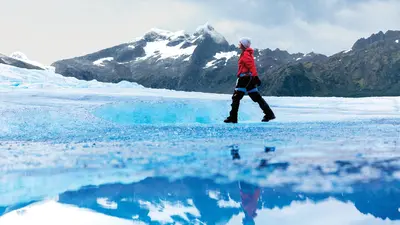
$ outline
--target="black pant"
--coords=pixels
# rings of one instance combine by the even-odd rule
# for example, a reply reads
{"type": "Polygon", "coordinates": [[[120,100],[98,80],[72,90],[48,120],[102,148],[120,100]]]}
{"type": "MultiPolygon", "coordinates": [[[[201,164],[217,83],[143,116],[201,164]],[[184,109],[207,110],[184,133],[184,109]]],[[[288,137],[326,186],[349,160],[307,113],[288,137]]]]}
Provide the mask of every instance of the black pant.
{"type": "Polygon", "coordinates": [[[230,117],[233,118],[237,119],[240,102],[240,101],[244,96],[247,92],[249,96],[254,102],[255,102],[259,104],[260,108],[262,109],[264,113],[266,118],[269,119],[275,118],[275,116],[273,112],[267,103],[262,97],[258,91],[257,87],[261,84],[260,79],[256,76],[257,77],[244,76],[246,77],[242,77],[238,78],[236,86],[234,93],[232,97],[232,105],[231,103],[232,108],[230,112],[230,117]]]}

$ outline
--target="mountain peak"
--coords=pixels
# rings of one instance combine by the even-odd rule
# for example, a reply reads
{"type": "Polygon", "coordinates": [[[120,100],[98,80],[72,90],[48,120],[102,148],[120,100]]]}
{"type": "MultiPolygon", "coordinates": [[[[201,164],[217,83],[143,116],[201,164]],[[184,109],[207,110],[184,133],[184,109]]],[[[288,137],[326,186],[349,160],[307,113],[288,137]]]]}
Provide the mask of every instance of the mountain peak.
{"type": "Polygon", "coordinates": [[[165,40],[171,40],[175,39],[179,37],[183,37],[188,36],[184,30],[182,30],[175,32],[157,28],[153,28],[146,32],[145,35],[140,39],[145,39],[145,40],[150,42],[154,41],[165,40]]]}
{"type": "Polygon", "coordinates": [[[194,36],[201,36],[208,35],[212,37],[216,43],[227,43],[227,42],[224,36],[215,30],[215,29],[212,25],[207,22],[206,24],[199,26],[196,30],[194,34],[194,36]]]}
{"type": "Polygon", "coordinates": [[[168,36],[172,34],[173,32],[171,31],[158,28],[154,27],[156,28],[152,28],[147,32],[146,33],[146,34],[150,33],[154,33],[164,36],[168,36]]]}
{"type": "Polygon", "coordinates": [[[9,56],[9,57],[26,63],[40,68],[40,69],[49,70],[53,70],[53,68],[51,67],[45,66],[40,63],[37,62],[29,59],[25,54],[21,52],[17,51],[13,53],[9,56]]]}
{"type": "Polygon", "coordinates": [[[27,56],[23,53],[18,51],[17,51],[13,53],[9,56],[9,57],[25,61],[28,61],[29,60],[27,56]]]}
{"type": "Polygon", "coordinates": [[[389,30],[385,33],[382,31],[373,34],[367,38],[361,38],[358,40],[356,42],[353,46],[352,49],[354,50],[367,48],[366,47],[377,42],[391,40],[399,39],[400,37],[400,31],[397,31],[389,30]]]}
{"type": "Polygon", "coordinates": [[[210,24],[208,22],[206,23],[205,24],[198,27],[197,28],[195,33],[210,32],[215,32],[215,28],[210,24]]]}

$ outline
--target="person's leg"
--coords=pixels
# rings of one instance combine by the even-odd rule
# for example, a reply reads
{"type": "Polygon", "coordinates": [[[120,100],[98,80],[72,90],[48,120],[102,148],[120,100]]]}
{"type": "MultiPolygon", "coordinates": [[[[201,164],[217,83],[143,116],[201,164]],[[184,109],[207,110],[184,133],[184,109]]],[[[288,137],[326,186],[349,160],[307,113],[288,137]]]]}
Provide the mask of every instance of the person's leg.
{"type": "Polygon", "coordinates": [[[238,113],[240,102],[241,98],[242,99],[245,94],[245,93],[241,91],[235,90],[233,95],[232,98],[231,110],[229,114],[230,114],[228,118],[225,120],[223,121],[226,123],[237,123],[238,117],[238,113]]]}
{"type": "Polygon", "coordinates": [[[275,119],[275,116],[273,112],[267,103],[262,97],[258,91],[250,91],[249,94],[249,96],[253,101],[258,103],[260,107],[263,111],[265,115],[263,119],[262,120],[263,122],[267,122],[271,120],[275,119]]]}
{"type": "Polygon", "coordinates": [[[232,106],[229,117],[225,120],[223,121],[226,123],[237,123],[238,117],[238,113],[240,102],[240,101],[244,96],[246,93],[246,88],[249,84],[251,81],[250,77],[241,77],[237,79],[236,85],[234,93],[232,97],[232,101],[231,108],[232,106]]]}

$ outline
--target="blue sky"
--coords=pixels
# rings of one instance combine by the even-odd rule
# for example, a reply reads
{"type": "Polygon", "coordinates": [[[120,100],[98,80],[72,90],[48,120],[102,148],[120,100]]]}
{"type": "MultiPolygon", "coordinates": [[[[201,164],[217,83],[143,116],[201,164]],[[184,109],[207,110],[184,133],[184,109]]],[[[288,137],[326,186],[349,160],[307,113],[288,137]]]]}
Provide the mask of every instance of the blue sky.
{"type": "Polygon", "coordinates": [[[3,0],[0,6],[0,24],[1,30],[0,53],[9,54],[15,51],[21,51],[27,54],[30,59],[49,64],[57,60],[85,54],[118,44],[130,41],[154,27],[171,30],[185,30],[192,33],[198,26],[207,22],[211,24],[231,42],[236,44],[237,39],[243,36],[251,37],[255,48],[278,48],[287,50],[291,52],[308,52],[313,51],[329,55],[340,51],[349,49],[358,38],[368,36],[379,31],[394,30],[400,30],[400,0],[394,0],[209,0],[54,0],[3,0]]]}

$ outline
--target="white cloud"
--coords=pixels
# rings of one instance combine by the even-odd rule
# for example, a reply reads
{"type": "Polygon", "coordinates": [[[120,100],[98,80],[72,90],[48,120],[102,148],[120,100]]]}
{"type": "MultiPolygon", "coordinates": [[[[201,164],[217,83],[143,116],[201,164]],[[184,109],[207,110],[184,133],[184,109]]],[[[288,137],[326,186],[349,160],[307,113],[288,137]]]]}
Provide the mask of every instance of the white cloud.
{"type": "Polygon", "coordinates": [[[25,53],[35,60],[46,63],[50,63],[59,59],[81,55],[132,40],[154,27],[172,30],[185,30],[192,32],[200,25],[208,21],[234,45],[241,36],[251,36],[255,47],[281,48],[293,52],[305,52],[314,51],[329,54],[335,53],[350,48],[357,39],[368,36],[379,31],[394,30],[400,30],[400,0],[283,0],[279,1],[273,0],[167,0],[120,0],[110,1],[106,0],[92,1],[68,0],[39,0],[35,1],[16,0],[4,2],[0,8],[0,27],[2,27],[2,40],[0,44],[0,53],[9,54],[17,50],[25,53]]]}
{"type": "Polygon", "coordinates": [[[252,24],[247,22],[237,21],[222,21],[216,24],[217,29],[227,36],[228,41],[234,42],[242,36],[250,36],[253,40],[253,47],[258,48],[266,48],[268,47],[273,49],[278,48],[292,52],[303,52],[307,53],[313,51],[328,54],[332,54],[347,49],[352,46],[352,45],[362,33],[327,23],[311,24],[302,20],[296,20],[291,23],[284,26],[274,27],[270,28],[252,24]]]}
{"type": "MultiPolygon", "coordinates": [[[[246,20],[233,20],[227,19],[219,20],[216,24],[217,29],[226,36],[228,40],[236,42],[236,40],[242,36],[249,36],[253,37],[254,47],[263,48],[278,48],[288,50],[291,52],[307,52],[314,51],[330,55],[349,48],[361,37],[367,37],[374,33],[391,29],[400,29],[400,24],[396,21],[400,21],[400,2],[392,0],[385,1],[377,0],[371,0],[357,3],[331,12],[333,16],[328,16],[319,20],[310,21],[302,16],[302,13],[296,12],[297,9],[289,7],[287,14],[291,15],[292,19],[285,23],[278,26],[274,25],[264,25],[246,20]]],[[[331,0],[325,2],[325,8],[330,8],[335,5],[339,5],[343,6],[343,0],[331,0]]]]}

